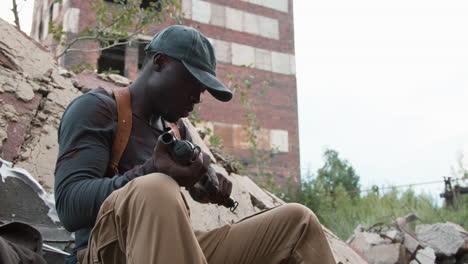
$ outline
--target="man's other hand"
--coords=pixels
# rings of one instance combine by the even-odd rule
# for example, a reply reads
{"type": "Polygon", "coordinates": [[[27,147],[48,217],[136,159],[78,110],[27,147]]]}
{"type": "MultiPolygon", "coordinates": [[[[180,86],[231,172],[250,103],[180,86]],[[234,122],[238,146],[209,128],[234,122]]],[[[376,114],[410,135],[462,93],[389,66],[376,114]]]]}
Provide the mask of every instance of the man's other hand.
{"type": "Polygon", "coordinates": [[[188,189],[191,196],[195,201],[202,203],[214,203],[219,205],[223,205],[230,197],[232,190],[232,182],[227,179],[223,174],[217,172],[212,168],[210,167],[205,175],[201,179],[198,183],[188,189]]]}
{"type": "Polygon", "coordinates": [[[166,174],[171,177],[181,186],[190,187],[200,180],[201,176],[207,172],[210,160],[209,156],[202,152],[200,152],[199,156],[194,162],[189,165],[183,165],[178,163],[171,157],[170,150],[170,146],[166,145],[161,142],[161,138],[159,138],[153,153],[153,159],[155,167],[158,172],[166,174]]]}

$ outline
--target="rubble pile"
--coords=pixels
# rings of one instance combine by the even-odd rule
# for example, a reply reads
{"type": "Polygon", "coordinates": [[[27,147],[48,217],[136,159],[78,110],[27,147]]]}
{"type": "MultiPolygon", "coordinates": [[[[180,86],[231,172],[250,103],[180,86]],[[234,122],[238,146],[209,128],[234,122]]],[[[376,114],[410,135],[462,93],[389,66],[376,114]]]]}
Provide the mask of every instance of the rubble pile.
{"type": "Polygon", "coordinates": [[[364,255],[370,263],[381,264],[431,264],[435,263],[440,264],[468,264],[468,232],[458,225],[453,223],[421,224],[416,226],[416,232],[408,225],[418,219],[413,213],[405,217],[397,218],[393,223],[387,224],[379,223],[367,229],[360,225],[356,228],[354,233],[347,241],[353,247],[364,255]]]}
{"type": "MultiPolygon", "coordinates": [[[[57,219],[53,203],[54,169],[58,151],[57,132],[60,118],[67,105],[76,97],[99,86],[104,88],[129,85],[131,81],[121,76],[109,75],[98,75],[92,72],[85,72],[75,75],[59,67],[52,56],[46,49],[13,26],[0,19],[0,193],[0,222],[22,221],[35,226],[42,234],[47,245],[51,245],[57,248],[46,252],[59,253],[49,257],[50,263],[64,263],[61,249],[69,250],[74,236],[63,229],[57,219]]],[[[240,203],[234,214],[228,209],[214,205],[203,205],[195,202],[186,194],[190,208],[193,225],[195,230],[206,230],[215,228],[228,223],[233,223],[262,210],[280,205],[285,203],[268,192],[261,189],[247,176],[237,175],[234,165],[217,153],[213,155],[188,120],[183,120],[191,131],[195,143],[211,156],[215,170],[226,174],[233,183],[233,197],[240,203]]],[[[324,228],[338,264],[367,262],[346,243],[324,228]]]]}

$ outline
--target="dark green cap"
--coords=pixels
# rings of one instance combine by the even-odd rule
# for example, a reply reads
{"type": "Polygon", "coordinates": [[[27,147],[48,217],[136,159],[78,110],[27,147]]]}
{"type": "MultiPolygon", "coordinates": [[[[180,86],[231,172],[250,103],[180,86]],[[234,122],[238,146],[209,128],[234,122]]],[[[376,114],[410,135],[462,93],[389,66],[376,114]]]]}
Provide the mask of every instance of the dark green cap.
{"type": "Polygon", "coordinates": [[[221,101],[226,102],[232,99],[232,92],[216,78],[216,60],[213,48],[208,39],[200,32],[193,28],[180,25],[176,25],[167,28],[155,35],[150,43],[145,48],[146,53],[154,52],[158,52],[174,58],[180,60],[196,79],[205,85],[212,96],[221,101]]]}

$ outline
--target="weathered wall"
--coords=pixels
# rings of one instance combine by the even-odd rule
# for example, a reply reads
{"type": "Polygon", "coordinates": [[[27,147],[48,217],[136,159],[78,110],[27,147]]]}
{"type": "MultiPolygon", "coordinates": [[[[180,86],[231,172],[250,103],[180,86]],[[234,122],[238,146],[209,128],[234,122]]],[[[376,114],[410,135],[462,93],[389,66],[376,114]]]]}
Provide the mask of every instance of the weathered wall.
{"type": "Polygon", "coordinates": [[[47,190],[51,190],[53,186],[53,169],[58,151],[57,140],[57,130],[60,117],[68,103],[81,92],[72,85],[70,81],[60,76],[58,68],[51,54],[39,44],[35,42],[12,26],[2,20],[0,24],[0,59],[4,67],[0,67],[0,98],[1,102],[0,123],[0,156],[31,172],[47,190]]]}

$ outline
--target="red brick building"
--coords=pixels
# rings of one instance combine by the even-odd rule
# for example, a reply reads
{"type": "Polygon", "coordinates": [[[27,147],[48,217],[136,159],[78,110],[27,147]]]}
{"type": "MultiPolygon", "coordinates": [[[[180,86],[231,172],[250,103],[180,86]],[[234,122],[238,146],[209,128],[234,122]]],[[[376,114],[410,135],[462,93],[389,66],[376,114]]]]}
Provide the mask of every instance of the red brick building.
{"type": "MultiPolygon", "coordinates": [[[[218,60],[218,77],[228,84],[227,74],[232,74],[237,77],[254,76],[252,99],[255,103],[255,112],[260,128],[259,139],[259,149],[267,150],[276,149],[276,153],[272,159],[269,168],[276,175],[289,178],[295,182],[300,179],[297,98],[294,49],[293,0],[181,0],[181,6],[185,16],[184,24],[196,27],[212,41],[218,60]],[[259,95],[258,90],[263,86],[264,80],[268,83],[265,95],[259,95]],[[251,64],[251,68],[241,67],[251,64]]],[[[52,0],[36,0],[34,18],[31,36],[53,50],[57,47],[51,37],[47,35],[49,21],[55,21],[63,26],[69,38],[75,36],[85,27],[94,23],[95,19],[88,0],[64,0],[60,3],[56,3],[52,0]]],[[[249,145],[243,129],[246,123],[243,106],[239,103],[239,96],[235,93],[233,101],[228,103],[217,102],[209,96],[204,97],[204,102],[198,110],[201,118],[209,121],[204,124],[212,128],[215,134],[220,135],[226,150],[237,154],[248,163],[249,157],[249,145]]],[[[60,58],[60,64],[66,67],[87,61],[96,67],[99,71],[106,70],[111,67],[130,79],[135,79],[142,61],[144,44],[134,44],[108,51],[98,52],[71,52],[60,58]]],[[[168,21],[165,25],[156,25],[148,36],[141,36],[141,40],[150,40],[153,34],[163,27],[169,25],[168,21]]],[[[79,43],[81,49],[98,49],[98,43],[79,43]]]]}

